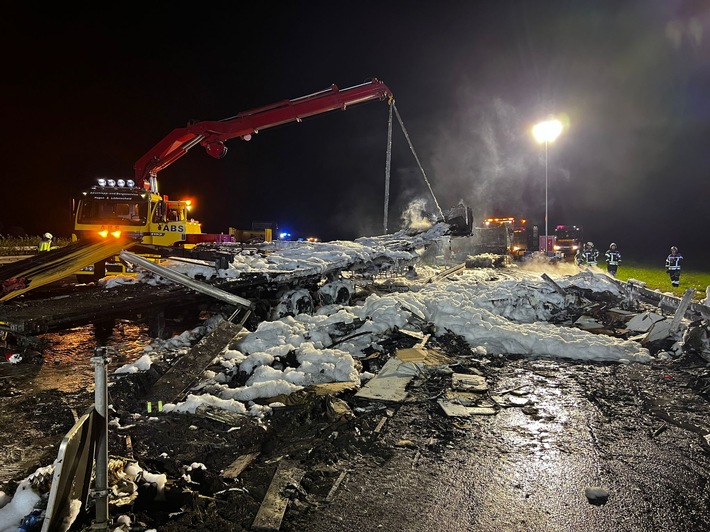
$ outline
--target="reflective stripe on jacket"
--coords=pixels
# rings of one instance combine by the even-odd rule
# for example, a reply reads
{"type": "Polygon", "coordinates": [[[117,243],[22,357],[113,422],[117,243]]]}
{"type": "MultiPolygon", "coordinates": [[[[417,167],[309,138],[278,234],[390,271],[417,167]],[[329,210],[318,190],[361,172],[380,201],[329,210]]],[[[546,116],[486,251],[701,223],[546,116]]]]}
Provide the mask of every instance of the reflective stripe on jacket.
{"type": "Polygon", "coordinates": [[[673,255],[672,254],[667,257],[666,262],[666,269],[671,270],[681,270],[680,262],[683,257],[679,254],[673,255]]]}
{"type": "Polygon", "coordinates": [[[620,252],[616,251],[608,250],[605,254],[605,258],[606,262],[610,265],[619,265],[621,261],[621,256],[620,252]]]}

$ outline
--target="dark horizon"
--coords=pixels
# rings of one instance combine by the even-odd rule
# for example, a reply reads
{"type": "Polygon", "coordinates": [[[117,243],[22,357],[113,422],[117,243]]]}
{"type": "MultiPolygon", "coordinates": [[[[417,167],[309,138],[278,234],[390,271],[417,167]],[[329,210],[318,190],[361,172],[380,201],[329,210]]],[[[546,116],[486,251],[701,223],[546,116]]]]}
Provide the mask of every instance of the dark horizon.
{"type": "MultiPolygon", "coordinates": [[[[221,12],[185,10],[192,3],[150,4],[137,10],[85,7],[13,5],[8,10],[9,29],[1,37],[8,56],[1,103],[5,119],[4,210],[0,216],[0,234],[17,225],[32,234],[70,235],[72,202],[99,177],[132,177],[134,163],[164,136],[192,120],[221,120],[246,110],[310,94],[335,84],[344,89],[376,76],[390,87],[412,143],[442,209],[464,200],[478,216],[523,216],[544,228],[545,196],[544,151],[529,134],[533,124],[553,113],[569,125],[548,151],[548,225],[577,224],[602,252],[614,240],[625,258],[662,263],[671,245],[679,246],[688,268],[702,269],[710,258],[706,237],[709,153],[705,146],[710,133],[710,9],[701,1],[513,1],[493,3],[448,3],[404,8],[365,1],[345,17],[327,15],[326,5],[260,4],[246,20],[231,3],[221,12]]],[[[226,158],[214,160],[197,147],[159,174],[161,192],[173,198],[195,198],[195,214],[206,232],[226,232],[229,227],[249,228],[253,222],[273,221],[297,235],[346,240],[382,233],[388,108],[385,102],[371,102],[261,132],[250,141],[230,140],[226,158]]],[[[434,213],[434,202],[396,119],[394,123],[388,228],[391,233],[401,228],[401,214],[412,201],[423,200],[434,213]]]]}

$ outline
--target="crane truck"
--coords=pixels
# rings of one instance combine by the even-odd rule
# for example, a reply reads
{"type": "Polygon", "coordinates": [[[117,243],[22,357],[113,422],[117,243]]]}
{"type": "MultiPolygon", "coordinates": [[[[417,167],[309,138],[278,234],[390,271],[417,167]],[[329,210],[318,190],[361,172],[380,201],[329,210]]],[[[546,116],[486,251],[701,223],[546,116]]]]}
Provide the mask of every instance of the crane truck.
{"type": "MultiPolygon", "coordinates": [[[[192,206],[190,200],[175,200],[159,193],[157,174],[176,161],[194,147],[200,144],[211,157],[222,159],[227,153],[226,141],[235,138],[248,141],[264,130],[336,110],[345,110],[350,106],[376,100],[386,100],[391,106],[394,95],[381,80],[373,79],[362,84],[341,90],[335,85],[315,93],[242,112],[233,117],[216,121],[198,121],[173,130],[135,162],[132,179],[99,179],[96,184],[82,194],[74,211],[73,240],[127,238],[140,242],[142,254],[158,259],[160,248],[178,248],[188,249],[202,242],[235,242],[238,233],[235,229],[229,234],[206,234],[201,232],[201,224],[190,217],[192,206]]],[[[90,275],[95,279],[103,277],[105,273],[126,273],[128,266],[116,257],[85,267],[78,275],[90,275]]]]}

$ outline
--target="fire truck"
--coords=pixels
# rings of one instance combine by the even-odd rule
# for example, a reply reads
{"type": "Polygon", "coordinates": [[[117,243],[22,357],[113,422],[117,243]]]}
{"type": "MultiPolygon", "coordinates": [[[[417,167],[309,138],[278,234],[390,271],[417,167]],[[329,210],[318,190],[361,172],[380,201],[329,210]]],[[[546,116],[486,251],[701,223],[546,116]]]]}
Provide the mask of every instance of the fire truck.
{"type": "Polygon", "coordinates": [[[554,232],[554,241],[553,250],[557,256],[565,260],[573,260],[577,252],[583,245],[583,234],[582,227],[573,225],[557,225],[554,232]]]}
{"type": "Polygon", "coordinates": [[[515,259],[521,259],[528,251],[530,247],[530,236],[526,220],[513,217],[488,217],[474,224],[471,209],[462,204],[444,213],[444,220],[451,226],[448,252],[454,260],[465,260],[467,256],[485,254],[505,256],[515,259]]]}
{"type": "MultiPolygon", "coordinates": [[[[149,150],[135,164],[132,179],[98,179],[96,184],[82,194],[74,210],[73,240],[127,238],[140,242],[142,254],[158,259],[161,255],[159,248],[190,248],[201,242],[235,242],[241,233],[235,229],[226,234],[206,234],[201,232],[201,224],[191,217],[191,200],[175,200],[159,193],[157,174],[184,155],[192,148],[200,144],[211,157],[222,159],[227,153],[226,141],[235,138],[248,141],[261,131],[335,110],[345,110],[350,106],[376,100],[385,100],[391,105],[393,101],[393,94],[384,83],[375,78],[362,84],[341,90],[335,84],[325,90],[301,97],[242,112],[225,120],[192,122],[185,127],[175,129],[149,150]]],[[[127,265],[115,258],[83,268],[79,274],[101,278],[106,273],[128,273],[127,265]]]]}
{"type": "Polygon", "coordinates": [[[510,255],[515,258],[519,258],[525,255],[529,247],[529,240],[527,224],[527,220],[513,217],[494,217],[484,219],[484,228],[488,229],[494,235],[499,235],[493,238],[500,242],[499,248],[510,255]]]}

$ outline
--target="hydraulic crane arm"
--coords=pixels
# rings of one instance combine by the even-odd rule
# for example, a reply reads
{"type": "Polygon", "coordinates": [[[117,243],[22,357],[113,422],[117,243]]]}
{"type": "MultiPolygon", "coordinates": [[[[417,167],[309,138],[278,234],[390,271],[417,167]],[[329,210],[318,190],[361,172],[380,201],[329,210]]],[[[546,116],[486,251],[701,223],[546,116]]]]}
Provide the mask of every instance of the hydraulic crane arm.
{"type": "Polygon", "coordinates": [[[188,150],[198,144],[204,147],[208,154],[216,158],[225,157],[227,150],[224,141],[237,137],[248,140],[261,130],[304,119],[308,117],[339,109],[344,110],[349,106],[374,100],[387,100],[390,104],[394,98],[388,87],[381,81],[374,79],[363,84],[340,90],[335,84],[323,91],[298,98],[243,112],[233,117],[217,121],[201,121],[190,124],[186,127],[175,129],[138,160],[134,167],[135,183],[149,182],[152,188],[157,189],[156,174],[184,155],[188,150]]]}

